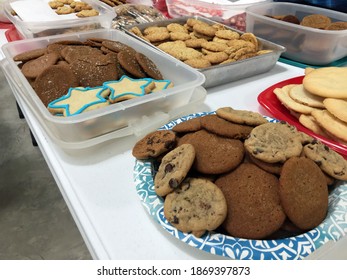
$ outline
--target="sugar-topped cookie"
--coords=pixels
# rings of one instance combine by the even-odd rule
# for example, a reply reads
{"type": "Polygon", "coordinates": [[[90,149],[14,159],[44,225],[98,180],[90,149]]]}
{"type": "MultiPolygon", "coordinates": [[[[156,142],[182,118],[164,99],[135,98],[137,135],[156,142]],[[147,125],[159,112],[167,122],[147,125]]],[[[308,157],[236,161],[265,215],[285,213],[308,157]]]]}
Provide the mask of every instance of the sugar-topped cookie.
{"type": "Polygon", "coordinates": [[[87,88],[80,87],[74,88],[70,88],[67,94],[53,101],[48,104],[48,109],[51,113],[56,114],[63,114],[63,116],[71,116],[79,114],[83,112],[107,106],[110,104],[106,98],[110,93],[110,89],[101,86],[99,87],[85,87],[87,88]]]}

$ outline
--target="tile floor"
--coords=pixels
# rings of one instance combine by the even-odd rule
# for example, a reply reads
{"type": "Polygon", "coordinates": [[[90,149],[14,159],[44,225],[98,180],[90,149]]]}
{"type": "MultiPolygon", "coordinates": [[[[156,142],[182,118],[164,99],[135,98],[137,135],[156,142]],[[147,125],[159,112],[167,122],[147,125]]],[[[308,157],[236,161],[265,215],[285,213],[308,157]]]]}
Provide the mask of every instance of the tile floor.
{"type": "Polygon", "coordinates": [[[91,259],[89,252],[74,222],[48,167],[38,147],[33,146],[28,126],[24,118],[20,120],[14,97],[0,68],[0,259],[21,260],[33,259],[37,260],[41,259],[56,260],[91,259]]]}

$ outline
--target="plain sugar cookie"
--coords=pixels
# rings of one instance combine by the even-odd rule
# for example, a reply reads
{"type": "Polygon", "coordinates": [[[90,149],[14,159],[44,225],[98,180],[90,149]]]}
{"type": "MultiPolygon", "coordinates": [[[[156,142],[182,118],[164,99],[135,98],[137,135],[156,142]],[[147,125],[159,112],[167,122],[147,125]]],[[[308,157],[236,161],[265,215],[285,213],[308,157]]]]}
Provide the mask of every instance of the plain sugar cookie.
{"type": "Polygon", "coordinates": [[[322,68],[316,69],[304,77],[303,82],[304,88],[310,92],[310,93],[324,97],[337,98],[347,98],[347,67],[326,67],[322,68]]]}

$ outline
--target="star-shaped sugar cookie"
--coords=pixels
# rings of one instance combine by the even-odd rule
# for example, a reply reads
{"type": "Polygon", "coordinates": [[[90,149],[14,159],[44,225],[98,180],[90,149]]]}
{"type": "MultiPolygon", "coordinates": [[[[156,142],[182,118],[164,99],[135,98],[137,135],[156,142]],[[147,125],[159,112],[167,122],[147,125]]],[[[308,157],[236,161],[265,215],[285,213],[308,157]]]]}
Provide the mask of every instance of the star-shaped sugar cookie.
{"type": "Polygon", "coordinates": [[[154,92],[158,92],[158,91],[173,87],[173,83],[169,80],[153,80],[154,84],[155,82],[155,88],[151,91],[154,92]]]}
{"type": "Polygon", "coordinates": [[[71,116],[79,114],[83,112],[107,106],[110,104],[106,98],[110,93],[110,89],[106,87],[101,86],[99,87],[85,87],[70,88],[67,94],[53,101],[48,104],[48,109],[51,113],[56,114],[63,114],[63,116],[71,116]]]}
{"type": "Polygon", "coordinates": [[[109,88],[111,92],[109,99],[110,103],[114,103],[134,98],[142,96],[149,93],[154,89],[155,85],[152,79],[149,78],[133,79],[125,75],[123,75],[120,80],[106,82],[102,85],[109,88]]]}

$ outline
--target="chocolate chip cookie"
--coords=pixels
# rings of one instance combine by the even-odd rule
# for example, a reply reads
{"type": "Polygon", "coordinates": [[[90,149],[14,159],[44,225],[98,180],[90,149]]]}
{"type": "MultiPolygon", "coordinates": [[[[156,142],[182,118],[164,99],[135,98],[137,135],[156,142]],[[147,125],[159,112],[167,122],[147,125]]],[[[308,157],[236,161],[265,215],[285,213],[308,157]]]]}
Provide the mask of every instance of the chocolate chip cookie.
{"type": "Polygon", "coordinates": [[[298,156],[301,154],[303,146],[302,143],[303,139],[301,134],[297,131],[295,127],[290,125],[286,123],[267,123],[258,126],[254,128],[250,134],[249,138],[244,141],[245,149],[254,157],[258,159],[269,163],[282,162],[286,161],[289,157],[298,156]]]}
{"type": "Polygon", "coordinates": [[[323,171],[327,174],[336,179],[341,180],[347,180],[347,161],[341,155],[336,152],[332,150],[327,146],[320,142],[315,141],[311,143],[304,146],[303,151],[304,155],[315,162],[321,169],[323,171]]]}
{"type": "Polygon", "coordinates": [[[155,189],[156,194],[160,196],[165,196],[175,190],[181,183],[185,178],[191,167],[194,161],[195,157],[195,151],[194,147],[190,144],[184,144],[177,147],[173,150],[168,153],[163,157],[157,173],[154,179],[154,183],[155,189]]]}
{"type": "Polygon", "coordinates": [[[164,204],[164,214],[166,218],[174,227],[183,232],[191,232],[199,238],[206,230],[211,231],[219,227],[225,219],[227,212],[227,204],[224,196],[222,192],[215,184],[208,180],[195,178],[188,178],[173,192],[166,196],[164,204]]]}
{"type": "Polygon", "coordinates": [[[134,146],[132,151],[132,155],[137,159],[146,159],[155,158],[166,152],[170,151],[176,144],[176,136],[174,132],[167,130],[158,130],[148,134],[137,142],[134,146]]]}

